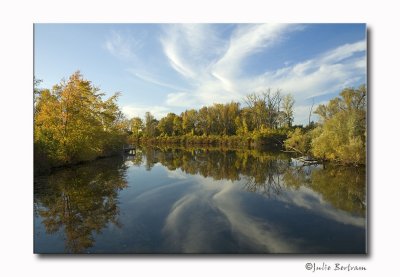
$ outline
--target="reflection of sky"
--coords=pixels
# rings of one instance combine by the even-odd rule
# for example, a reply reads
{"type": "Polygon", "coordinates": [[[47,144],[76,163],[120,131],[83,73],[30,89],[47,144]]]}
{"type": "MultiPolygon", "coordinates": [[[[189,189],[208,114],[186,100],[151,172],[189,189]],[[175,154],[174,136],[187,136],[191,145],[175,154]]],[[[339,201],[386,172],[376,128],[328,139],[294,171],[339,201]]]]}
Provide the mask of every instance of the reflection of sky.
{"type": "Polygon", "coordinates": [[[321,195],[315,192],[311,189],[307,187],[301,187],[295,191],[287,190],[280,198],[280,200],[292,205],[294,205],[311,211],[316,213],[321,216],[334,220],[340,223],[347,224],[355,226],[365,228],[365,218],[359,217],[352,215],[347,212],[333,208],[330,204],[325,201],[321,195]]]}
{"type": "Polygon", "coordinates": [[[187,175],[179,169],[171,171],[161,166],[154,166],[151,171],[128,171],[129,188],[120,193],[120,220],[123,226],[121,229],[115,228],[107,230],[96,239],[95,251],[127,252],[152,253],[270,253],[325,252],[364,252],[364,219],[335,208],[323,200],[322,196],[308,188],[302,187],[298,190],[284,190],[273,199],[254,193],[245,191],[243,181],[232,182],[225,180],[218,181],[198,175],[187,175]],[[104,237],[110,237],[107,241],[104,237]]]}
{"type": "MultiPolygon", "coordinates": [[[[200,175],[189,175],[178,169],[171,171],[158,163],[149,171],[143,166],[130,166],[127,171],[128,187],[119,193],[119,227],[110,222],[99,234],[94,234],[95,244],[88,252],[125,253],[289,253],[365,253],[365,219],[335,208],[323,199],[322,195],[306,187],[301,187],[297,190],[284,188],[279,194],[271,198],[244,190],[245,180],[236,181],[220,180],[216,181],[209,177],[205,178],[200,175]]],[[[53,235],[45,234],[44,228],[34,228],[42,233],[35,235],[35,238],[54,242],[62,240],[61,231],[53,235]]],[[[61,248],[57,250],[63,252],[63,243],[48,244],[48,247],[61,248]]],[[[40,220],[34,222],[39,224],[40,220]]]]}

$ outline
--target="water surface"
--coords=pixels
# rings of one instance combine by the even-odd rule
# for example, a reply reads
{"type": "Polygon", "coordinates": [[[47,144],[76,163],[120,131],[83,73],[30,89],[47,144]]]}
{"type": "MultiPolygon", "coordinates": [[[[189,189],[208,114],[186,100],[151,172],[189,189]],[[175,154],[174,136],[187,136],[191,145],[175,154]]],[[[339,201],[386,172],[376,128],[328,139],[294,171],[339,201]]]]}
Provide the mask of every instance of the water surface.
{"type": "Polygon", "coordinates": [[[273,153],[250,150],[201,149],[142,148],[133,156],[109,158],[57,171],[50,175],[35,178],[34,209],[34,253],[366,253],[365,168],[357,168],[326,166],[303,166],[282,152],[273,153]]]}

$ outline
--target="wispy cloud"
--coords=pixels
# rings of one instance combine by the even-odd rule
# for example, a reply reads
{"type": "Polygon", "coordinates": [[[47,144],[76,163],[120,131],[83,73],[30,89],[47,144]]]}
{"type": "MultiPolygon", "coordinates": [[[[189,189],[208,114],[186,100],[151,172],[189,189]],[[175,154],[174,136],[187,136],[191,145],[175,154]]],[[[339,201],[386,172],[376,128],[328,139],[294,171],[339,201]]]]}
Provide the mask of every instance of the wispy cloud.
{"type": "Polygon", "coordinates": [[[163,106],[147,106],[127,105],[123,105],[121,111],[129,118],[135,117],[139,117],[144,118],[145,112],[149,112],[153,115],[158,119],[160,119],[165,116],[171,111],[170,108],[163,106]]]}
{"type": "Polygon", "coordinates": [[[160,39],[164,52],[172,68],[176,70],[179,74],[193,82],[200,81],[208,75],[209,75],[208,68],[218,57],[223,52],[227,45],[227,41],[222,39],[218,33],[216,28],[209,24],[175,24],[171,25],[167,25],[164,29],[164,34],[160,39]]]}
{"type": "MultiPolygon", "coordinates": [[[[281,24],[250,24],[248,25],[241,25],[234,30],[230,37],[229,44],[216,47],[217,54],[206,64],[196,64],[182,52],[179,51],[181,42],[192,38],[183,38],[179,40],[164,40],[164,45],[176,50],[172,58],[166,53],[170,60],[178,61],[186,68],[184,72],[177,70],[193,84],[195,89],[185,95],[193,102],[197,102],[199,106],[212,104],[216,102],[242,101],[246,94],[256,91],[261,91],[267,88],[282,89],[284,93],[292,93],[295,97],[298,106],[297,112],[298,116],[296,121],[303,123],[308,116],[308,109],[303,106],[309,103],[308,99],[319,95],[334,93],[341,89],[365,78],[366,62],[365,55],[359,55],[366,52],[366,42],[362,41],[342,45],[311,59],[294,63],[286,63],[280,68],[251,76],[242,70],[244,64],[248,58],[260,51],[268,51],[268,47],[274,47],[283,42],[285,37],[289,36],[291,32],[301,31],[305,29],[303,25],[281,24]]],[[[184,93],[169,93],[166,104],[177,106],[184,106],[184,93]]],[[[187,32],[178,32],[176,28],[170,32],[184,36],[187,32]]],[[[203,46],[198,44],[196,49],[207,48],[207,42],[203,46]]],[[[201,37],[201,29],[199,29],[194,37],[201,37]]],[[[195,51],[201,53],[200,49],[195,51]]],[[[208,48],[210,52],[214,50],[208,48]]]]}
{"type": "MultiPolygon", "coordinates": [[[[200,108],[201,106],[236,101],[242,102],[246,94],[267,89],[282,89],[284,93],[290,93],[294,95],[296,102],[296,123],[304,123],[308,117],[310,98],[323,95],[337,93],[341,88],[365,81],[366,71],[366,40],[343,44],[307,60],[283,62],[281,67],[259,73],[250,73],[245,70],[247,62],[256,54],[262,52],[268,56],[268,51],[284,44],[293,33],[307,30],[307,25],[285,24],[251,24],[229,25],[222,28],[217,24],[168,24],[162,26],[159,39],[161,50],[164,55],[166,64],[177,78],[172,78],[173,82],[179,79],[179,86],[160,77],[150,66],[146,68],[146,62],[141,62],[145,67],[131,72],[134,76],[142,80],[171,90],[165,94],[164,102],[160,104],[166,110],[179,108],[200,108]]],[[[118,33],[114,33],[106,45],[108,50],[114,55],[122,57],[134,57],[134,49],[138,47],[135,41],[129,41],[118,33]]],[[[266,58],[266,68],[268,68],[268,59],[266,58]]]]}
{"type": "Polygon", "coordinates": [[[256,25],[250,24],[240,26],[234,31],[231,37],[229,46],[223,56],[213,66],[213,74],[216,75],[225,77],[225,79],[238,77],[241,72],[241,66],[243,61],[248,57],[268,47],[278,43],[282,39],[282,35],[295,25],[281,24],[258,24],[256,25]]]}
{"type": "Polygon", "coordinates": [[[157,79],[152,76],[147,75],[142,73],[137,73],[132,70],[128,70],[132,75],[142,80],[156,85],[175,90],[185,90],[185,88],[181,88],[177,86],[170,84],[166,82],[161,81],[157,79]]]}
{"type": "Polygon", "coordinates": [[[366,63],[366,59],[365,55],[356,55],[366,51],[365,41],[361,41],[351,44],[343,45],[326,52],[315,58],[305,61],[273,71],[266,72],[262,75],[250,78],[243,85],[248,86],[253,85],[257,90],[267,86],[271,87],[280,88],[287,92],[294,94],[295,98],[302,104],[305,100],[311,97],[332,93],[348,85],[365,77],[366,63]]]}
{"type": "MultiPolygon", "coordinates": [[[[279,41],[278,37],[287,29],[294,25],[271,24],[250,24],[241,26],[234,30],[230,39],[221,40],[221,35],[213,25],[198,24],[196,25],[174,25],[169,28],[166,28],[165,33],[161,40],[164,52],[169,61],[172,68],[183,77],[187,79],[194,88],[189,95],[199,106],[204,105],[208,105],[217,102],[224,102],[240,99],[243,95],[238,89],[237,85],[240,80],[240,70],[242,62],[248,57],[261,50],[279,41]]],[[[176,106],[183,106],[186,101],[182,101],[181,94],[175,95],[172,93],[168,95],[168,104],[176,106]],[[175,99],[180,101],[173,101],[175,99]]]]}
{"type": "Polygon", "coordinates": [[[192,97],[191,99],[190,93],[186,92],[172,92],[174,93],[169,93],[167,96],[166,103],[168,106],[177,107],[184,107],[189,108],[197,106],[198,104],[192,97]]]}
{"type": "MultiPolygon", "coordinates": [[[[222,40],[218,30],[212,25],[195,25],[197,26],[175,25],[165,31],[165,36],[161,39],[164,51],[172,67],[192,84],[194,88],[188,96],[199,106],[212,104],[218,102],[241,101],[246,93],[252,92],[254,85],[244,84],[246,73],[241,71],[242,65],[246,59],[254,54],[278,43],[285,37],[285,33],[301,29],[298,25],[274,24],[250,24],[240,25],[232,31],[230,39],[222,40]]],[[[184,106],[181,92],[176,95],[172,92],[168,97],[167,104],[177,106],[184,106]]]]}
{"type": "Polygon", "coordinates": [[[140,48],[141,48],[142,44],[139,40],[137,40],[130,36],[124,35],[119,32],[113,31],[106,41],[104,45],[107,51],[116,57],[125,60],[130,60],[135,57],[135,51],[140,48]]]}

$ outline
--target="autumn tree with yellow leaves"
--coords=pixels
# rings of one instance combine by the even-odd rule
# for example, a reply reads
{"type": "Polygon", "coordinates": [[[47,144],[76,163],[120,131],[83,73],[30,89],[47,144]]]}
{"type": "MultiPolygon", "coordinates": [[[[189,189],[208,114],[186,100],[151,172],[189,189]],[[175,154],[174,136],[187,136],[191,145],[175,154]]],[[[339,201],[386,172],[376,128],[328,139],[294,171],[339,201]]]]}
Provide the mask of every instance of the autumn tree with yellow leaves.
{"type": "Polygon", "coordinates": [[[103,94],[77,71],[68,80],[56,85],[50,90],[46,89],[42,90],[35,89],[34,128],[35,171],[44,171],[51,167],[75,163],[94,159],[100,156],[105,156],[113,154],[120,150],[126,138],[127,124],[116,102],[118,93],[105,100],[102,99],[103,94]]]}

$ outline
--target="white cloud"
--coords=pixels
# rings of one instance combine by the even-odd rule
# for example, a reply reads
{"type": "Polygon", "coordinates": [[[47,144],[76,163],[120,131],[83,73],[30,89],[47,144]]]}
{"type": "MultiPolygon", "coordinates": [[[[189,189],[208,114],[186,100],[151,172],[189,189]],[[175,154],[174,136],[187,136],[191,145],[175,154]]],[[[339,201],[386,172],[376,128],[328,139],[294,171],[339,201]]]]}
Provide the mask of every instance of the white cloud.
{"type": "Polygon", "coordinates": [[[349,44],[345,44],[329,52],[321,58],[321,62],[324,63],[336,63],[341,61],[352,56],[354,54],[358,52],[361,52],[366,50],[366,41],[360,41],[355,43],[349,44]]]}
{"type": "Polygon", "coordinates": [[[164,28],[164,35],[160,40],[163,47],[163,50],[170,63],[171,67],[184,77],[193,82],[199,81],[198,78],[202,79],[209,74],[207,67],[209,67],[213,62],[222,52],[225,49],[227,42],[221,39],[217,31],[212,25],[206,24],[171,24],[164,28]]]}
{"type": "Polygon", "coordinates": [[[164,50],[167,57],[168,57],[172,67],[178,72],[182,75],[187,78],[192,78],[192,79],[196,77],[195,73],[186,65],[184,63],[181,59],[181,57],[177,54],[177,50],[175,49],[174,45],[169,43],[165,43],[164,50]]]}
{"type": "Polygon", "coordinates": [[[114,31],[106,41],[104,46],[108,51],[109,53],[118,58],[125,60],[131,60],[134,56],[135,58],[135,51],[140,48],[141,48],[142,44],[139,40],[133,39],[135,38],[128,36],[120,34],[122,33],[116,32],[114,31]]]}
{"type": "Polygon", "coordinates": [[[280,41],[283,32],[287,31],[291,25],[283,24],[259,24],[255,25],[251,24],[241,25],[234,33],[231,38],[229,46],[225,53],[213,67],[214,74],[227,78],[235,78],[240,72],[241,65],[244,59],[249,56],[254,54],[259,51],[280,41]]]}
{"type": "Polygon", "coordinates": [[[129,118],[135,117],[139,117],[144,118],[144,116],[146,112],[150,112],[155,118],[160,119],[165,116],[170,112],[170,108],[163,106],[139,106],[129,105],[126,105],[122,106],[122,112],[129,118]]]}
{"type": "Polygon", "coordinates": [[[253,79],[249,79],[248,82],[255,83],[260,87],[267,86],[280,88],[287,92],[293,93],[297,101],[302,103],[306,99],[311,97],[335,92],[348,85],[365,77],[366,64],[366,60],[365,56],[354,56],[355,54],[366,51],[364,41],[360,41],[355,43],[340,46],[313,59],[298,63],[288,67],[284,67],[274,71],[267,72],[263,75],[253,79]]]}
{"type": "MultiPolygon", "coordinates": [[[[309,98],[329,94],[336,93],[345,87],[364,81],[366,74],[366,44],[364,40],[341,45],[311,59],[295,62],[283,62],[282,67],[259,74],[249,74],[244,70],[246,61],[254,54],[277,46],[293,33],[306,29],[303,25],[287,24],[247,24],[225,27],[233,29],[228,39],[220,26],[209,24],[169,24],[163,26],[163,31],[160,39],[162,50],[170,67],[186,82],[185,89],[155,76],[150,68],[144,68],[139,71],[131,72],[136,77],[148,82],[173,90],[164,97],[164,106],[156,108],[158,114],[165,114],[168,109],[172,110],[177,107],[190,108],[200,108],[201,106],[236,101],[242,102],[246,94],[263,90],[267,88],[280,89],[285,93],[292,93],[295,99],[295,123],[308,123],[309,98]]],[[[126,56],[134,55],[135,41],[129,45],[119,34],[114,34],[112,42],[108,42],[108,48],[110,52],[126,56]]],[[[142,108],[135,108],[134,113],[142,108]]],[[[315,106],[321,103],[316,102],[315,106]]]]}
{"type": "Polygon", "coordinates": [[[161,81],[153,77],[146,74],[140,73],[136,73],[132,70],[127,70],[136,77],[144,81],[158,85],[164,87],[176,90],[184,90],[184,89],[174,85],[161,81]]]}
{"type": "Polygon", "coordinates": [[[169,93],[167,96],[166,104],[169,106],[176,107],[182,107],[190,109],[197,105],[191,98],[189,93],[185,92],[172,92],[174,93],[169,93]]]}

